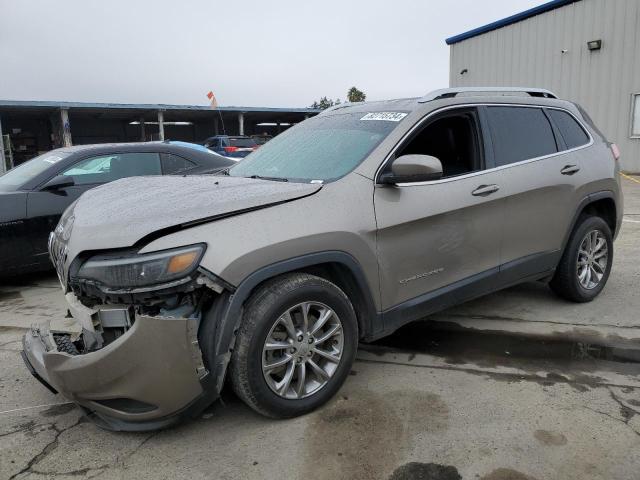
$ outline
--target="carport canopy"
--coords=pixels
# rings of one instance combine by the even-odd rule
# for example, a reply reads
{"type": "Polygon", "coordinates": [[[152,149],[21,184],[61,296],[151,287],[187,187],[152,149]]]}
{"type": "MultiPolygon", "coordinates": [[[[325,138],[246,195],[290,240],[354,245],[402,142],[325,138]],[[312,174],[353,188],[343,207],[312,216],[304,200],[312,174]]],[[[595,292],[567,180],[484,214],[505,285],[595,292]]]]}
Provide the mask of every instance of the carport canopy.
{"type": "Polygon", "coordinates": [[[98,103],[0,100],[0,155],[10,154],[11,158],[0,158],[0,172],[40,153],[55,148],[77,144],[162,140],[177,140],[200,143],[212,135],[248,135],[259,134],[276,135],[286,128],[320,112],[320,110],[309,108],[246,107],[226,106],[217,107],[190,105],[98,103]],[[10,150],[6,144],[8,140],[13,145],[10,150]]]}

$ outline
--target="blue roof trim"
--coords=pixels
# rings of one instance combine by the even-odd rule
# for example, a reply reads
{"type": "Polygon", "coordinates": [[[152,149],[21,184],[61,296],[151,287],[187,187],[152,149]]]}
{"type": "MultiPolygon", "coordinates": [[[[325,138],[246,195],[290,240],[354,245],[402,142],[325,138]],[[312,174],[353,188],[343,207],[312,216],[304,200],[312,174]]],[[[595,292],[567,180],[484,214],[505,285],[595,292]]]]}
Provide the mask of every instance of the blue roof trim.
{"type": "Polygon", "coordinates": [[[522,12],[486,25],[446,39],[446,44],[451,45],[512,24],[519,22],[532,17],[561,7],[581,0],[554,0],[549,2],[522,12]]]}
{"type": "MultiPolygon", "coordinates": [[[[194,105],[147,104],[130,104],[108,103],[75,102],[57,101],[32,101],[10,100],[0,100],[0,107],[28,107],[51,108],[83,108],[106,109],[128,109],[151,110],[161,110],[165,111],[176,110],[205,111],[215,111],[210,106],[194,105]]],[[[261,107],[225,106],[221,106],[216,109],[225,112],[243,112],[247,113],[252,112],[287,113],[318,113],[322,110],[310,108],[295,108],[261,107]]]]}

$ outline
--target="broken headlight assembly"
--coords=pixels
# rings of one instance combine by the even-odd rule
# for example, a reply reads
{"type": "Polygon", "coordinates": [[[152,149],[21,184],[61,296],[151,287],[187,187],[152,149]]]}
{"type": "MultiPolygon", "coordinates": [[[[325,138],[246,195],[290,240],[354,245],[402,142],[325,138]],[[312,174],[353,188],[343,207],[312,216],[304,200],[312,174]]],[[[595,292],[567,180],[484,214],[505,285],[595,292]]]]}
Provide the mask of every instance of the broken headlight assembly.
{"type": "Polygon", "coordinates": [[[97,255],[88,259],[80,268],[77,274],[77,278],[102,284],[112,290],[128,290],[175,283],[186,278],[196,270],[206,248],[204,243],[190,246],[161,251],[142,254],[115,255],[97,255]]]}

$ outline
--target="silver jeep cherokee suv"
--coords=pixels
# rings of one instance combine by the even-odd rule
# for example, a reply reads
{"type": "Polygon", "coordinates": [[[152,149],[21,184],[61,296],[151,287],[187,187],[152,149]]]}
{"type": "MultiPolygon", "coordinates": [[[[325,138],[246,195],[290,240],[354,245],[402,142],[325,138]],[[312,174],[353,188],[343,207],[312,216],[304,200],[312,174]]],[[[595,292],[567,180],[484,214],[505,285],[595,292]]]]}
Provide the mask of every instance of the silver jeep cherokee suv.
{"type": "Polygon", "coordinates": [[[31,372],[47,386],[80,404],[91,418],[106,428],[129,431],[159,428],[199,413],[219,396],[226,378],[247,405],[270,417],[290,417],[307,413],[331,399],[344,381],[355,358],[358,341],[370,341],[389,334],[403,325],[450,306],[524,281],[545,280],[556,294],[575,302],[590,301],[602,291],[612,268],[613,239],[620,229],[623,208],[618,175],[617,146],[609,144],[580,107],[539,89],[444,89],[421,98],[339,105],[290,129],[220,176],[130,178],[88,191],[65,212],[48,245],[79,333],[71,335],[35,327],[25,336],[23,357],[31,372]]]}

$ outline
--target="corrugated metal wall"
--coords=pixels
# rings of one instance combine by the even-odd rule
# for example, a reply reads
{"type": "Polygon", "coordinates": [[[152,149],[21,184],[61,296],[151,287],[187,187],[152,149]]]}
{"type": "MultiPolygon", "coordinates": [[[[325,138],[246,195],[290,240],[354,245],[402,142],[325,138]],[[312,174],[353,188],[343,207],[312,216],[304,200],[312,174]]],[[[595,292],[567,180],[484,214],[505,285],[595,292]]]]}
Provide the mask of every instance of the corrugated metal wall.
{"type": "Polygon", "coordinates": [[[586,109],[609,139],[619,145],[623,153],[622,166],[627,171],[640,172],[640,138],[631,139],[631,122],[632,94],[640,92],[640,0],[583,0],[450,46],[450,86],[523,86],[548,88],[562,97],[579,103],[586,109]],[[587,47],[587,41],[603,39],[603,49],[591,52],[587,47]],[[464,68],[469,71],[461,75],[464,68]]]}

